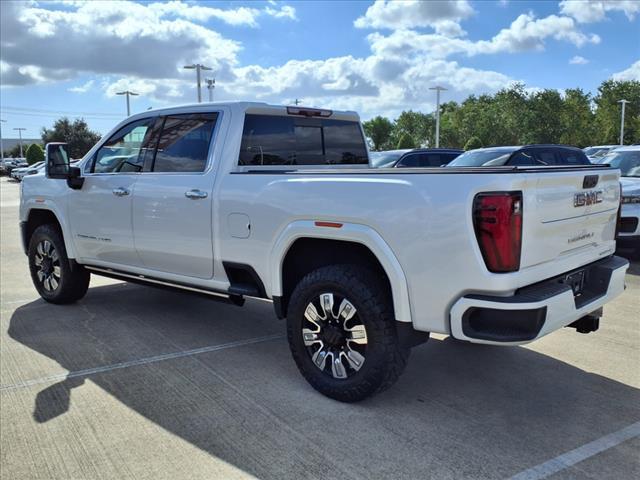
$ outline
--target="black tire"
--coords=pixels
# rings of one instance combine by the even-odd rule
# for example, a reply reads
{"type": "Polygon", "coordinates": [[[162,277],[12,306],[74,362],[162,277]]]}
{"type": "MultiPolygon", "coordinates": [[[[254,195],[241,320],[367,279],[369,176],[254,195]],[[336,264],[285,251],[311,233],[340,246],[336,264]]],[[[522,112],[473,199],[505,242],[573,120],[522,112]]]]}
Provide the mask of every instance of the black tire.
{"type": "MultiPolygon", "coordinates": [[[[356,402],[389,388],[403,372],[409,356],[409,349],[400,345],[396,330],[391,297],[376,272],[356,265],[335,265],[320,268],[306,275],[296,287],[290,299],[287,318],[288,339],[292,355],[300,371],[311,386],[324,395],[342,402],[356,402]],[[364,361],[357,370],[352,369],[347,357],[342,357],[338,347],[337,356],[349,372],[347,378],[335,378],[335,371],[328,372],[313,362],[311,349],[323,350],[326,346],[317,339],[318,344],[313,346],[305,345],[302,329],[310,323],[304,318],[308,305],[327,292],[337,296],[350,301],[357,313],[353,321],[365,327],[366,346],[353,345],[354,349],[362,347],[364,361]]],[[[320,329],[317,338],[324,337],[324,330],[320,329]]],[[[321,305],[325,318],[330,316],[321,305]]],[[[352,320],[345,320],[343,329],[352,320]]]]}
{"type": "Polygon", "coordinates": [[[30,239],[28,251],[29,267],[33,283],[39,294],[45,301],[56,304],[67,304],[75,302],[83,297],[88,290],[90,279],[90,273],[80,265],[74,263],[73,265],[69,262],[61,232],[53,225],[47,224],[41,226],[36,229],[30,239]],[[49,246],[45,252],[47,241],[49,246]]]}

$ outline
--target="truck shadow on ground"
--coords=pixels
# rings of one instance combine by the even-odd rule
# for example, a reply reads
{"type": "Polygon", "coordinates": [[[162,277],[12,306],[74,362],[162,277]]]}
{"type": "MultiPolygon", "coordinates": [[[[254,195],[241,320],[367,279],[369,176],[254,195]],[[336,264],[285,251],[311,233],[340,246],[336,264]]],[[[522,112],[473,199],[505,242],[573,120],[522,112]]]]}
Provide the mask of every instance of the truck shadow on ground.
{"type": "MultiPolygon", "coordinates": [[[[434,340],[415,349],[406,372],[392,389],[363,403],[347,405],[324,398],[311,389],[297,372],[283,338],[233,349],[89,375],[65,378],[57,383],[27,386],[34,394],[34,419],[43,425],[73,409],[73,398],[84,383],[90,380],[137,413],[206,452],[260,478],[416,478],[425,476],[495,478],[507,476],[640,420],[640,390],[521,347],[489,347],[434,340]]],[[[94,287],[83,301],[74,306],[43,306],[39,300],[16,310],[10,320],[9,335],[14,340],[56,361],[63,368],[71,372],[187,349],[283,332],[284,324],[275,319],[270,305],[252,301],[244,310],[198,298],[130,285],[94,287]]]]}

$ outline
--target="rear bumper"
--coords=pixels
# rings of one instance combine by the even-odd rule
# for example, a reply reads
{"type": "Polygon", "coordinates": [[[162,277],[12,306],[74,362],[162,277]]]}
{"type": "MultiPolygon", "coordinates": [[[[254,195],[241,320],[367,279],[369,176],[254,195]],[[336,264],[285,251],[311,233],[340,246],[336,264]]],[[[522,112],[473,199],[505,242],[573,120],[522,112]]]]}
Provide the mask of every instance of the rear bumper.
{"type": "Polygon", "coordinates": [[[625,273],[629,265],[628,261],[620,257],[613,256],[578,269],[585,270],[583,294],[575,296],[570,285],[563,283],[566,276],[572,272],[520,289],[513,296],[503,297],[480,295],[468,295],[459,299],[453,306],[450,313],[451,333],[453,337],[475,343],[516,345],[530,342],[580,319],[597,310],[624,291],[624,281],[625,273]]]}

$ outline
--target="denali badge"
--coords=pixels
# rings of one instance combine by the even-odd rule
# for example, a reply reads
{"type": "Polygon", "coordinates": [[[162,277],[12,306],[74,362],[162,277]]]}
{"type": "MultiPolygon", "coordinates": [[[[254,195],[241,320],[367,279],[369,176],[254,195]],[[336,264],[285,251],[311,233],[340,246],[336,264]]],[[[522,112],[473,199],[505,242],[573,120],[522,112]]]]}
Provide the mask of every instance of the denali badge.
{"type": "Polygon", "coordinates": [[[574,207],[579,207],[591,205],[603,202],[603,193],[602,189],[597,191],[593,191],[577,193],[574,196],[574,207]]]}

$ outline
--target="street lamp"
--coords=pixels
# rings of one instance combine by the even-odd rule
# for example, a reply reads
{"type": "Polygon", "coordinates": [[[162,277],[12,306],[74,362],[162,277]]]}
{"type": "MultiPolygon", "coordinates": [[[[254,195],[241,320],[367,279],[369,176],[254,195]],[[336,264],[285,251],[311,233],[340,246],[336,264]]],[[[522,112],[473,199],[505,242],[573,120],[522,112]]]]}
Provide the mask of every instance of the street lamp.
{"type": "Polygon", "coordinates": [[[198,103],[201,103],[201,71],[213,70],[212,69],[201,64],[193,64],[182,67],[188,69],[195,69],[197,74],[197,95],[198,103]]]}
{"type": "Polygon", "coordinates": [[[624,145],[624,127],[625,111],[625,107],[628,102],[629,104],[629,101],[623,99],[617,102],[622,104],[621,113],[621,117],[620,138],[620,146],[624,145]]]}
{"type": "Polygon", "coordinates": [[[209,79],[206,79],[207,84],[207,88],[209,92],[209,102],[212,102],[213,100],[213,91],[215,87],[215,78],[211,79],[212,78],[207,78],[209,79]]]}
{"type": "Polygon", "coordinates": [[[18,127],[20,128],[15,128],[12,130],[17,130],[19,134],[19,138],[20,154],[20,158],[24,158],[23,152],[22,135],[22,131],[26,130],[26,128],[22,127],[18,127]]]}
{"type": "Polygon", "coordinates": [[[126,90],[128,91],[117,92],[116,95],[125,95],[126,97],[127,116],[130,116],[130,99],[129,101],[130,96],[137,96],[140,94],[133,92],[130,91],[126,90]]]}
{"type": "Polygon", "coordinates": [[[437,86],[428,88],[431,90],[435,90],[437,95],[436,116],[436,127],[435,144],[435,148],[439,148],[439,143],[440,121],[440,91],[446,91],[447,89],[443,87],[437,86]]]}
{"type": "Polygon", "coordinates": [[[2,134],[1,125],[4,121],[5,124],[7,121],[3,119],[0,119],[0,161],[3,161],[4,159],[4,154],[3,143],[2,134]]]}

